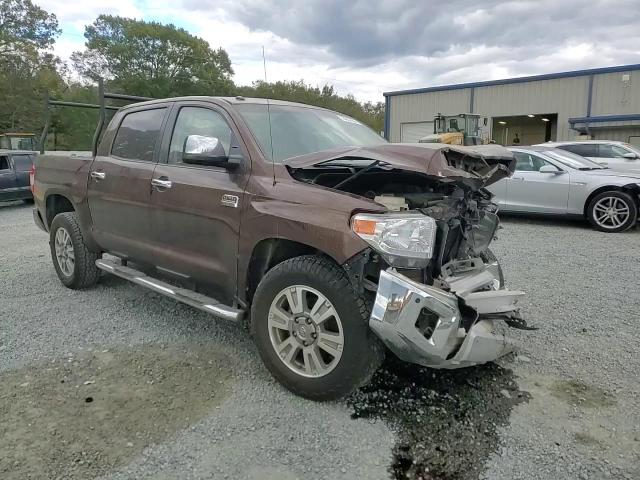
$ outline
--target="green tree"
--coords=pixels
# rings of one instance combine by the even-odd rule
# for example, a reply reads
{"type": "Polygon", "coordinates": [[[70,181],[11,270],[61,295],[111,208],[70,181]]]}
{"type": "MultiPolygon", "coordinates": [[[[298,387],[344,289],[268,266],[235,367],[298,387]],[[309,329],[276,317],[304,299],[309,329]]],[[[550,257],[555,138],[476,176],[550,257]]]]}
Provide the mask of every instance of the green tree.
{"type": "Polygon", "coordinates": [[[4,61],[7,57],[19,56],[25,52],[31,52],[49,48],[53,45],[56,37],[60,32],[56,16],[47,12],[34,4],[29,0],[0,0],[0,60],[4,61]]]}
{"type": "Polygon", "coordinates": [[[381,101],[375,104],[370,102],[361,105],[352,95],[340,96],[336,93],[334,87],[330,85],[325,85],[321,88],[305,84],[303,80],[298,81],[280,81],[272,83],[257,81],[250,86],[241,86],[236,88],[236,94],[251,97],[268,98],[298,102],[330,109],[350,116],[369,126],[378,133],[382,131],[384,122],[384,105],[381,101]]]}
{"type": "Polygon", "coordinates": [[[57,58],[47,51],[54,43],[56,36],[60,33],[56,17],[33,4],[30,0],[0,0],[0,131],[11,130],[25,130],[34,131],[40,127],[42,122],[42,96],[45,89],[57,90],[62,84],[62,79],[58,71],[63,67],[57,58]]]}
{"type": "Polygon", "coordinates": [[[206,41],[174,26],[107,15],[100,15],[93,24],[85,28],[86,50],[72,54],[73,64],[79,73],[89,79],[105,78],[109,83],[109,89],[128,93],[159,98],[182,95],[228,95],[233,89],[231,60],[223,49],[212,49],[206,41]]]}

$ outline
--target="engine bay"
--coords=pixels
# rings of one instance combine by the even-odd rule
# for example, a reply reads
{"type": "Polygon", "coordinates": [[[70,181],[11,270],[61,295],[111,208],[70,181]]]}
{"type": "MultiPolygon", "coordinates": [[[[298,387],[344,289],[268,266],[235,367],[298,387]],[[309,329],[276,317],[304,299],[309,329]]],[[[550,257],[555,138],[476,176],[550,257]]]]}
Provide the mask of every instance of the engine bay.
{"type": "Polygon", "coordinates": [[[484,254],[498,227],[497,206],[492,200],[492,194],[484,188],[475,189],[466,184],[451,179],[431,176],[422,173],[396,169],[375,162],[360,168],[348,165],[322,166],[307,168],[291,169],[292,176],[298,180],[322,187],[346,192],[367,198],[386,207],[391,212],[419,212],[434,219],[437,225],[436,244],[432,260],[426,269],[417,271],[407,272],[412,278],[427,284],[433,284],[434,280],[440,276],[443,266],[452,261],[477,257],[484,254]]]}

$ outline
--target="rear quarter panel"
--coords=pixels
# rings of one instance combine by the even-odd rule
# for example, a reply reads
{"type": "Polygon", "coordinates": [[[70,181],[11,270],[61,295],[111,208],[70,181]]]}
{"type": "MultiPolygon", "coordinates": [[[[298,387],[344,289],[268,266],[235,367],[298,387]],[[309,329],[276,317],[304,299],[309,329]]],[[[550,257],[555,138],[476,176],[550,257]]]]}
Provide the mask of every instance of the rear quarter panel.
{"type": "Polygon", "coordinates": [[[61,195],[68,199],[74,207],[79,217],[83,233],[90,236],[91,226],[91,219],[87,202],[87,185],[89,170],[93,160],[91,156],[72,154],[46,154],[38,156],[35,160],[34,198],[36,206],[48,229],[52,219],[47,217],[46,205],[49,198],[53,195],[61,195]]]}

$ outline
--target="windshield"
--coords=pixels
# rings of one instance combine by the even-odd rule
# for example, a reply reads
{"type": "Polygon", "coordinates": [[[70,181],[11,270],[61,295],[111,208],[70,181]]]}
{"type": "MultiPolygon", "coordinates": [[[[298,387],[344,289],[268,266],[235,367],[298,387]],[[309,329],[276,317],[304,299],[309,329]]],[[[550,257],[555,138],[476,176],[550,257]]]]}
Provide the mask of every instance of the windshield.
{"type": "Polygon", "coordinates": [[[260,146],[265,157],[271,161],[273,152],[273,161],[280,163],[284,160],[293,157],[335,148],[349,146],[359,147],[383,144],[385,140],[368,127],[350,117],[330,111],[304,107],[276,105],[270,105],[270,123],[267,105],[257,104],[237,105],[237,109],[246,122],[260,146]]]}
{"type": "Polygon", "coordinates": [[[602,169],[606,168],[599,164],[579,155],[567,151],[556,149],[543,150],[545,155],[571,168],[581,170],[602,169]]]}

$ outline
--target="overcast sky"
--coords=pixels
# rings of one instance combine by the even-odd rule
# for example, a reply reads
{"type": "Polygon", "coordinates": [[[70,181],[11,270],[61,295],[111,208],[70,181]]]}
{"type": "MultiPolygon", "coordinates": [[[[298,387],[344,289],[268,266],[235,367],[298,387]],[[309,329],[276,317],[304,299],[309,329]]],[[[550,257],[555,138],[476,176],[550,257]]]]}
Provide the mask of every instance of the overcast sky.
{"type": "Polygon", "coordinates": [[[213,48],[222,47],[227,50],[233,63],[236,84],[247,84],[264,77],[261,52],[263,44],[266,51],[268,80],[303,80],[314,85],[333,84],[341,94],[351,93],[361,100],[381,101],[383,91],[494,79],[640,62],[640,0],[608,0],[466,1],[452,0],[436,2],[421,0],[157,0],[33,0],[37,4],[58,17],[63,33],[56,45],[56,53],[64,59],[84,45],[83,28],[102,13],[173,23],[207,40],[213,48]]]}

